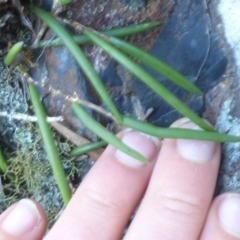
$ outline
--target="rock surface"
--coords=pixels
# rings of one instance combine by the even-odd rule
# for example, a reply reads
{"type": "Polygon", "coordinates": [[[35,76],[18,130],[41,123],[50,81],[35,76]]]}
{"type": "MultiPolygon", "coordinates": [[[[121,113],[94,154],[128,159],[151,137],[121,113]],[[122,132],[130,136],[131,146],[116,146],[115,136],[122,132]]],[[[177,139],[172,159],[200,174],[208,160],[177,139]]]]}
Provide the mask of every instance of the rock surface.
{"type": "MultiPolygon", "coordinates": [[[[240,135],[239,122],[239,96],[237,92],[239,84],[239,61],[233,52],[239,49],[236,38],[239,34],[239,30],[233,34],[228,32],[235,21],[231,23],[227,22],[231,18],[231,14],[227,15],[229,10],[234,12],[233,17],[237,15],[235,11],[239,8],[234,0],[227,2],[214,0],[210,1],[187,0],[173,1],[128,1],[124,0],[106,1],[84,1],[80,0],[72,3],[62,15],[80,22],[97,30],[113,28],[140,22],[144,22],[157,19],[163,23],[160,27],[126,39],[148,50],[175,68],[197,85],[204,92],[204,96],[196,96],[188,93],[150,69],[142,66],[147,70],[163,84],[196,112],[207,119],[222,132],[240,135]]],[[[160,126],[168,126],[181,115],[170,107],[145,86],[108,57],[103,51],[96,47],[88,45],[83,47],[87,55],[91,60],[95,68],[108,88],[113,100],[122,113],[142,118],[149,108],[153,108],[153,113],[149,116],[148,121],[160,126]]],[[[60,48],[45,51],[33,76],[38,81],[43,81],[70,95],[75,91],[82,98],[103,106],[105,106],[96,95],[87,81],[66,49],[60,48]]],[[[217,191],[239,190],[239,173],[232,171],[240,166],[239,159],[239,144],[223,144],[223,169],[219,176],[218,187],[217,191]]],[[[49,91],[42,89],[45,104],[48,110],[49,115],[65,115],[65,125],[93,140],[97,138],[85,129],[69,108],[69,103],[59,97],[45,94],[49,91]]],[[[109,123],[107,119],[89,110],[97,120],[105,125],[109,123]]]]}
{"type": "MultiPolygon", "coordinates": [[[[145,67],[148,71],[198,113],[207,119],[221,132],[240,136],[239,86],[240,66],[240,25],[238,20],[240,8],[240,3],[234,0],[224,1],[213,0],[209,1],[185,0],[174,1],[164,0],[93,0],[89,1],[77,0],[68,6],[61,16],[78,21],[97,30],[108,29],[136,23],[157,20],[163,24],[157,28],[126,39],[155,54],[184,74],[204,91],[204,95],[200,97],[188,94],[155,72],[145,67]]],[[[0,32],[2,37],[0,41],[1,54],[0,65],[1,72],[0,79],[0,111],[7,111],[8,117],[0,117],[0,146],[14,173],[21,166],[33,159],[32,171],[19,172],[20,181],[31,187],[20,190],[17,185],[12,194],[21,197],[30,197],[40,201],[50,215],[61,210],[61,200],[53,177],[49,175],[50,170],[40,135],[34,124],[16,120],[12,116],[17,113],[23,113],[34,114],[29,107],[29,97],[27,93],[27,86],[22,75],[17,71],[13,71],[11,78],[6,81],[5,77],[8,69],[3,63],[3,58],[8,49],[8,42],[21,41],[28,43],[31,39],[31,31],[23,24],[19,24],[21,19],[17,11],[8,6],[0,8],[0,32]],[[17,148],[19,154],[12,154],[17,148]],[[29,177],[26,172],[33,174],[29,177]]],[[[75,116],[70,107],[70,103],[60,95],[49,94],[51,87],[71,96],[74,92],[83,99],[104,106],[65,47],[35,51],[37,65],[30,71],[31,76],[45,87],[38,87],[49,116],[63,115],[65,119],[64,125],[92,140],[96,140],[96,136],[86,129],[75,116]]],[[[144,119],[146,111],[153,106],[154,112],[149,116],[148,121],[161,126],[168,126],[181,115],[172,109],[130,74],[121,66],[112,61],[101,49],[91,45],[85,45],[83,49],[101,77],[119,110],[123,113],[144,119]]],[[[240,160],[239,143],[223,144],[222,157],[222,162],[216,190],[216,194],[227,191],[240,192],[240,160]]],[[[77,172],[72,173],[73,185],[77,187],[94,162],[90,160],[76,159],[70,164],[66,156],[70,150],[70,146],[56,138],[65,169],[69,174],[73,168],[77,172]]],[[[89,113],[97,120],[108,127],[113,127],[108,119],[89,109],[89,113]]],[[[6,183],[4,180],[0,190],[1,198],[7,197],[9,204],[17,199],[10,199],[3,190],[6,183]]],[[[0,212],[6,207],[5,202],[1,201],[0,212]]],[[[45,37],[50,39],[53,35],[49,30],[45,37]]],[[[2,5],[6,2],[0,0],[2,5]]]]}
{"type": "MultiPolygon", "coordinates": [[[[222,50],[216,30],[216,26],[212,24],[206,1],[190,0],[181,2],[165,25],[162,31],[153,46],[150,52],[167,63],[185,76],[196,85],[205,93],[223,79],[227,64],[227,58],[222,50]]],[[[146,86],[137,79],[135,81],[136,91],[145,111],[152,107],[154,110],[148,120],[156,125],[168,127],[174,121],[182,116],[157,96],[153,91],[145,87],[146,86]]],[[[204,96],[197,96],[189,93],[172,83],[162,76],[150,69],[146,68],[155,78],[170,90],[197,113],[201,115],[205,107],[203,101],[204,96]]]]}
{"type": "MultiPolygon", "coordinates": [[[[144,8],[134,8],[133,5],[138,1],[129,1],[123,4],[118,1],[98,1],[76,1],[69,5],[68,10],[62,13],[62,16],[66,17],[70,16],[72,20],[80,22],[85,25],[93,28],[97,30],[101,30],[124,26],[141,22],[158,21],[165,22],[174,7],[173,1],[148,1],[144,8]]],[[[41,82],[61,91],[66,94],[72,96],[74,92],[82,99],[92,102],[98,105],[104,106],[88,81],[86,81],[77,64],[73,59],[70,53],[64,48],[48,49],[42,53],[42,51],[36,52],[36,59],[38,59],[38,65],[30,71],[35,81],[41,82]]],[[[91,45],[87,45],[83,47],[86,54],[108,88],[116,104],[122,113],[134,114],[131,97],[133,93],[134,89],[126,94],[122,90],[126,84],[131,85],[132,77],[127,72],[117,65],[99,48],[91,45]],[[129,81],[125,80],[128,74],[129,81]]],[[[96,136],[82,126],[80,122],[73,113],[68,102],[62,97],[49,94],[49,88],[38,88],[44,98],[44,102],[50,116],[51,115],[63,115],[65,118],[65,125],[91,140],[95,140],[96,136]]],[[[159,34],[161,27],[127,38],[132,42],[146,49],[150,48],[159,34]]],[[[91,115],[97,120],[106,125],[110,122],[104,117],[88,110],[91,115]]]]}

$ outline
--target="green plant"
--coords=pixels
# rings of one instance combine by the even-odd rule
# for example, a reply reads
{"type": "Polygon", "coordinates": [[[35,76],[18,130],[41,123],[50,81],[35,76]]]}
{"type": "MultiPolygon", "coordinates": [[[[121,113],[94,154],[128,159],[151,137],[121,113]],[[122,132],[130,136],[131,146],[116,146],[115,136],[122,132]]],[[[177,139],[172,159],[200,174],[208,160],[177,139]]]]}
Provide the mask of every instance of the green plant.
{"type": "Polygon", "coordinates": [[[103,140],[101,141],[94,142],[92,143],[84,144],[79,147],[77,147],[70,152],[70,156],[74,157],[85,154],[86,153],[87,153],[96,149],[99,149],[101,147],[105,147],[107,144],[107,142],[103,140]]]}
{"type": "Polygon", "coordinates": [[[21,42],[19,42],[15,43],[9,51],[7,55],[4,59],[4,63],[7,67],[8,66],[11,64],[12,64],[12,63],[18,54],[22,51],[23,45],[24,44],[22,40],[21,42]]]}
{"type": "Polygon", "coordinates": [[[46,151],[53,170],[54,176],[55,178],[63,198],[65,204],[66,206],[71,197],[71,191],[64,172],[58,153],[51,131],[50,127],[46,120],[47,116],[37,91],[34,85],[30,83],[29,88],[29,90],[31,98],[32,103],[37,117],[39,126],[45,146],[46,151]]]}
{"type": "MultiPolygon", "coordinates": [[[[112,37],[108,37],[85,27],[81,25],[77,25],[89,38],[91,40],[105,50],[109,54],[137,76],[149,87],[153,89],[159,96],[163,98],[171,105],[202,128],[209,131],[216,131],[193,112],[184,104],[150,75],[127,56],[120,51],[122,50],[136,58],[148,64],[155,69],[159,66],[160,72],[175,82],[180,82],[182,87],[199,94],[201,92],[191,84],[188,84],[185,78],[169,67],[160,61],[157,61],[158,65],[155,64],[155,58],[147,53],[136,47],[121,40],[112,37]],[[143,53],[147,60],[146,62],[141,56],[143,53]]],[[[190,138],[206,140],[221,141],[238,141],[240,138],[236,137],[223,135],[215,132],[201,132],[192,130],[187,131],[179,129],[165,129],[156,127],[149,124],[132,119],[121,115],[116,108],[109,95],[105,87],[102,83],[97,74],[72,36],[59,24],[57,20],[48,13],[37,7],[32,7],[32,11],[39,17],[55,32],[62,42],[69,50],[73,55],[81,68],[105,103],[106,103],[113,115],[113,119],[119,123],[136,129],[144,132],[151,135],[156,135],[157,132],[159,137],[190,138]]],[[[72,106],[75,111],[84,124],[102,138],[116,147],[143,162],[148,162],[142,156],[126,146],[118,139],[110,133],[102,126],[88,116],[84,109],[77,104],[77,100],[72,100],[72,106]]]]}
{"type": "MultiPolygon", "coordinates": [[[[123,127],[128,127],[147,134],[163,138],[180,138],[222,142],[236,142],[240,141],[240,137],[217,133],[217,132],[157,81],[137,64],[132,57],[148,65],[185,89],[196,94],[201,94],[201,91],[184,77],[166,64],[160,60],[139,48],[125,41],[114,37],[122,37],[132,32],[134,27],[129,27],[125,32],[121,29],[113,30],[109,30],[106,35],[95,31],[79,24],[74,25],[84,33],[79,36],[69,34],[56,18],[50,14],[37,7],[32,7],[32,11],[48,25],[59,38],[51,42],[56,46],[65,45],[74,56],[80,67],[94,87],[99,95],[109,108],[110,112],[105,112],[96,106],[93,108],[105,114],[123,127]],[[167,102],[206,131],[200,131],[172,128],[163,128],[157,127],[145,122],[121,115],[113,102],[101,80],[89,61],[84,54],[78,44],[82,44],[89,41],[94,42],[107,52],[111,56],[124,66],[167,102]]],[[[34,86],[35,82],[29,80],[29,87],[34,109],[37,116],[39,125],[41,132],[53,171],[65,204],[67,204],[71,196],[71,192],[61,163],[59,158],[51,131],[46,121],[46,115],[43,108],[34,86]]],[[[89,107],[91,103],[85,104],[81,99],[70,96],[64,96],[72,103],[72,107],[83,123],[105,141],[101,142],[100,146],[104,145],[108,142],[126,153],[147,164],[147,160],[143,156],[131,149],[123,143],[105,128],[89,116],[80,104],[89,107]]],[[[21,49],[11,50],[5,59],[7,65],[11,64],[21,49]]],[[[26,47],[29,49],[38,48],[44,48],[51,45],[46,42],[40,42],[26,47]]],[[[137,27],[138,31],[146,29],[146,24],[137,27]]],[[[7,166],[3,165],[2,171],[6,171],[7,166]]],[[[152,23],[151,28],[159,23],[152,23]]],[[[22,76],[28,76],[22,72],[22,76]]],[[[76,154],[72,151],[71,155],[76,154]]],[[[22,71],[20,66],[19,70],[22,71]]]]}
{"type": "MultiPolygon", "coordinates": [[[[160,23],[156,21],[157,22],[141,23],[137,25],[132,25],[103,31],[100,32],[108,36],[112,36],[120,38],[132,35],[146,31],[159,25],[160,23]]],[[[40,48],[59,47],[64,45],[63,41],[60,38],[56,37],[50,41],[48,40],[43,40],[29,46],[27,47],[31,49],[40,48]]],[[[91,42],[90,38],[87,36],[83,34],[75,34],[77,35],[72,35],[72,37],[77,44],[82,45],[80,44],[85,44],[91,42]]]]}

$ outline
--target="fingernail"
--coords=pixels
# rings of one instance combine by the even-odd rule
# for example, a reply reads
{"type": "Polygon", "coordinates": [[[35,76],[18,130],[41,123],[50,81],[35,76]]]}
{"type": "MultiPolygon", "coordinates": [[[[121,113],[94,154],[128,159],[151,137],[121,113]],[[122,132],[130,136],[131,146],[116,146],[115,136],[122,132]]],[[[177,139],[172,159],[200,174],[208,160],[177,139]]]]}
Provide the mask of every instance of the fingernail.
{"type": "MultiPolygon", "coordinates": [[[[203,163],[211,160],[212,157],[216,150],[216,143],[207,141],[192,140],[178,139],[176,142],[177,150],[180,155],[186,159],[196,162],[203,163]]],[[[178,127],[183,128],[197,130],[202,130],[197,125],[190,121],[186,119],[185,118],[186,121],[179,122],[179,123],[178,127]]]]}
{"type": "Polygon", "coordinates": [[[14,208],[3,222],[2,221],[1,227],[4,231],[12,235],[17,236],[21,236],[30,232],[38,225],[41,220],[41,216],[36,206],[33,201],[26,199],[22,199],[22,200],[18,202],[14,208]]]}
{"type": "MultiPolygon", "coordinates": [[[[145,134],[137,132],[130,130],[125,130],[124,137],[123,135],[122,141],[127,145],[144,156],[149,161],[153,160],[156,155],[159,151],[159,150],[161,143],[159,139],[155,137],[149,136],[145,134]]],[[[139,161],[117,149],[115,153],[115,157],[122,163],[128,166],[133,168],[138,167],[145,165],[145,164],[139,161]]]]}
{"type": "Polygon", "coordinates": [[[218,207],[218,215],[224,229],[228,232],[239,237],[240,237],[240,195],[238,194],[226,194],[225,197],[222,198],[218,207]]]}

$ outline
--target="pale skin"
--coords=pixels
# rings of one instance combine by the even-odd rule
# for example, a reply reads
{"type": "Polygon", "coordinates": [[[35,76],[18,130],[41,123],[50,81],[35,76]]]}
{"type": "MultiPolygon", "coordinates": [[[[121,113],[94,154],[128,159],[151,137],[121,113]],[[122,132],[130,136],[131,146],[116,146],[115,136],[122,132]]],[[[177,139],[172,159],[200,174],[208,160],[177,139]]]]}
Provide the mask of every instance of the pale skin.
{"type": "MultiPolygon", "coordinates": [[[[240,194],[234,193],[224,193],[212,200],[220,162],[220,144],[216,143],[199,141],[166,139],[161,143],[157,139],[153,139],[139,133],[130,130],[121,132],[117,135],[127,144],[144,155],[149,161],[149,165],[144,165],[120,152],[112,146],[108,146],[75,193],[62,215],[51,230],[44,236],[47,224],[46,215],[40,204],[31,200],[26,199],[14,204],[0,216],[0,239],[15,240],[35,240],[39,239],[52,240],[56,239],[73,240],[77,239],[86,240],[96,239],[105,240],[115,240],[120,239],[131,215],[140,201],[140,205],[134,218],[123,240],[160,239],[195,240],[216,239],[232,240],[240,239],[240,194]]],[[[189,128],[197,127],[185,119],[181,119],[173,123],[174,127],[189,128]]]]}

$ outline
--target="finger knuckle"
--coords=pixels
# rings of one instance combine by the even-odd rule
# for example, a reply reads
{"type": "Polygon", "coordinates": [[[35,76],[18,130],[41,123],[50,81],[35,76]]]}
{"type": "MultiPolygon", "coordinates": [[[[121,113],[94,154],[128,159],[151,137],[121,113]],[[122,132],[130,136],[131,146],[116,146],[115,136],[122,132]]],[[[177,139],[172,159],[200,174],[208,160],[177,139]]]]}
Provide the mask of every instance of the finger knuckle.
{"type": "Polygon", "coordinates": [[[179,215],[183,217],[191,217],[202,214],[204,210],[202,206],[202,200],[196,196],[195,196],[177,191],[167,191],[162,190],[155,192],[155,194],[151,196],[151,197],[155,203],[155,207],[156,206],[158,205],[161,209],[161,211],[166,211],[170,214],[179,215]]]}
{"type": "Polygon", "coordinates": [[[95,189],[88,188],[84,190],[82,197],[83,198],[82,200],[86,202],[86,204],[90,205],[92,209],[100,209],[108,211],[108,213],[115,213],[120,211],[123,207],[123,203],[115,196],[113,196],[107,192],[95,190],[95,189]]]}

